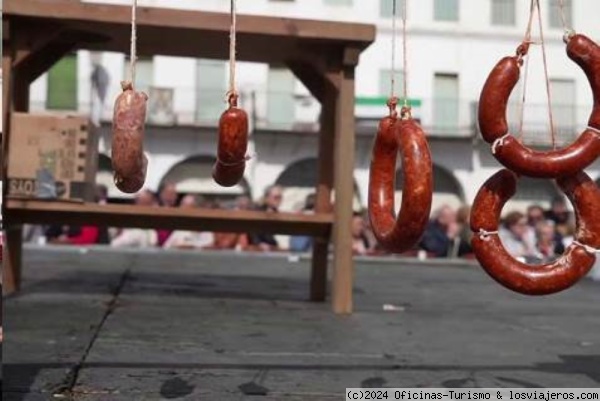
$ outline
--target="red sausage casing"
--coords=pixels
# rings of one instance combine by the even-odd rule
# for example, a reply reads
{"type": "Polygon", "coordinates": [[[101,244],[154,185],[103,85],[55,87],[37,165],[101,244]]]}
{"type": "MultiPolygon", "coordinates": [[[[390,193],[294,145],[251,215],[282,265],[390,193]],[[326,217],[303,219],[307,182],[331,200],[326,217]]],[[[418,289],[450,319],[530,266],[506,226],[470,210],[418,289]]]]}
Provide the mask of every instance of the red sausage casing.
{"type": "Polygon", "coordinates": [[[421,237],[426,227],[431,209],[433,186],[431,154],[423,130],[413,119],[404,120],[387,117],[380,121],[378,133],[375,139],[370,169],[369,192],[369,215],[373,231],[379,243],[388,251],[398,253],[409,250],[415,246],[421,237]],[[402,201],[399,214],[395,218],[395,194],[396,164],[398,152],[401,154],[403,181],[402,201]]]}
{"type": "Polygon", "coordinates": [[[117,98],[115,103],[113,121],[112,156],[112,165],[114,172],[114,179],[116,187],[125,193],[133,193],[139,191],[144,185],[147,167],[147,159],[143,152],[144,127],[146,116],[146,106],[148,97],[145,93],[134,91],[131,83],[122,83],[123,91],[117,98]]]}
{"type": "MultiPolygon", "coordinates": [[[[506,201],[515,194],[517,178],[515,174],[508,170],[501,170],[490,178],[480,190],[475,199],[471,213],[471,228],[474,233],[472,244],[474,252],[481,265],[492,278],[504,286],[519,293],[531,295],[543,295],[561,291],[573,285],[589,272],[595,261],[595,256],[579,245],[571,244],[557,261],[542,265],[528,265],[518,261],[507,252],[497,234],[481,235],[479,230],[484,230],[490,233],[498,231],[501,211],[506,201]]],[[[575,239],[591,246],[598,246],[600,223],[598,214],[600,210],[600,192],[593,182],[583,173],[559,180],[559,185],[574,204],[577,215],[577,231],[575,239]]]]}
{"type": "Polygon", "coordinates": [[[519,80],[520,74],[520,63],[517,57],[506,57],[498,62],[488,77],[481,92],[478,110],[478,116],[479,126],[482,136],[486,142],[491,144],[497,139],[508,133],[508,124],[506,118],[506,112],[509,98],[512,91],[519,80]]]}
{"type": "Polygon", "coordinates": [[[570,58],[580,66],[585,73],[588,79],[593,92],[594,106],[588,125],[596,129],[600,129],[600,46],[589,38],[580,34],[578,34],[571,37],[567,44],[567,53],[570,58]]]}
{"type": "Polygon", "coordinates": [[[230,187],[236,185],[241,179],[244,173],[246,162],[246,155],[248,143],[248,118],[245,111],[232,104],[221,116],[219,123],[219,135],[217,160],[213,168],[213,177],[218,184],[225,187],[230,187]]]}

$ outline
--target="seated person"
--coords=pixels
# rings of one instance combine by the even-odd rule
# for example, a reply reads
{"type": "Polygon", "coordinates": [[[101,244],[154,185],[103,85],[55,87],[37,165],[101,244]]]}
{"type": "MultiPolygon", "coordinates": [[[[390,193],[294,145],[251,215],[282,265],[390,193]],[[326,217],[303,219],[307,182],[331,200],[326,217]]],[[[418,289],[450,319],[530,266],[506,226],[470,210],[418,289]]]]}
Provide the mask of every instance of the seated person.
{"type": "MultiPolygon", "coordinates": [[[[214,242],[214,235],[210,232],[201,232],[177,230],[172,232],[162,247],[167,248],[173,248],[186,249],[203,248],[212,246],[214,242]]],[[[198,203],[197,198],[192,195],[187,195],[182,198],[179,208],[187,209],[196,208],[198,203]]]]}
{"type": "MultiPolygon", "coordinates": [[[[152,229],[130,228],[126,228],[121,230],[111,242],[111,246],[119,248],[128,247],[138,247],[136,248],[155,247],[158,243],[158,236],[157,231],[152,229]]],[[[156,206],[156,200],[153,193],[148,190],[142,190],[136,195],[135,204],[141,206],[156,206]]]]}

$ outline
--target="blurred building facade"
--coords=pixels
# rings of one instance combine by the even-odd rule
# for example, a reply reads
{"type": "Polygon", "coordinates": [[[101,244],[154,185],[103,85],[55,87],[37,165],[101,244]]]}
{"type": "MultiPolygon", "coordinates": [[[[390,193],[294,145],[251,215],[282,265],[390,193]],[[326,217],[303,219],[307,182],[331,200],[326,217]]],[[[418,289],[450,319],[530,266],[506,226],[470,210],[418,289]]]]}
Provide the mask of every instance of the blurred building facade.
{"type": "MultiPolygon", "coordinates": [[[[212,182],[211,170],[217,143],[216,127],[220,113],[224,110],[228,68],[227,61],[156,56],[150,59],[139,59],[137,67],[137,89],[149,92],[150,100],[145,146],[150,162],[146,187],[156,190],[163,181],[175,182],[180,192],[229,196],[245,192],[258,200],[268,185],[278,182],[286,187],[285,209],[294,209],[314,187],[316,180],[317,133],[320,105],[284,66],[239,62],[237,76],[242,105],[251,117],[252,131],[250,150],[251,156],[243,184],[231,189],[220,188],[212,182]]],[[[477,99],[488,74],[500,58],[512,54],[523,39],[529,13],[529,2],[520,0],[408,0],[408,90],[415,115],[428,133],[435,166],[435,204],[471,202],[481,184],[500,167],[491,154],[488,145],[479,139],[476,120],[477,99]]],[[[355,180],[356,184],[356,207],[366,206],[371,146],[379,119],[386,114],[385,102],[390,92],[392,41],[392,0],[238,0],[238,13],[370,23],[377,26],[377,40],[362,56],[356,75],[356,106],[357,138],[355,180]]],[[[111,197],[124,197],[111,184],[110,161],[110,123],[113,103],[120,90],[119,82],[127,76],[128,60],[124,54],[78,52],[63,60],[31,86],[31,111],[65,110],[89,113],[100,123],[100,152],[98,180],[109,184],[111,197]]],[[[585,74],[566,56],[557,0],[541,0],[558,144],[570,143],[586,125],[592,104],[591,92],[585,74]]],[[[532,46],[524,121],[524,142],[545,149],[550,147],[545,84],[540,46],[532,46]]],[[[600,2],[593,0],[565,0],[567,18],[575,29],[599,41],[600,31],[596,16],[600,14],[600,2]]],[[[139,5],[228,12],[229,0],[139,0],[139,5]]],[[[557,193],[554,184],[547,180],[523,180],[516,200],[522,202],[546,202],[557,193]]],[[[519,123],[519,107],[522,91],[520,85],[512,96],[509,119],[516,132],[519,123]]],[[[402,93],[401,38],[397,37],[397,92],[402,93]]],[[[600,161],[587,170],[594,179],[600,178],[600,161]]],[[[99,3],[130,4],[127,0],[93,0],[99,3]]],[[[397,11],[401,10],[401,1],[397,1],[397,11]]]]}

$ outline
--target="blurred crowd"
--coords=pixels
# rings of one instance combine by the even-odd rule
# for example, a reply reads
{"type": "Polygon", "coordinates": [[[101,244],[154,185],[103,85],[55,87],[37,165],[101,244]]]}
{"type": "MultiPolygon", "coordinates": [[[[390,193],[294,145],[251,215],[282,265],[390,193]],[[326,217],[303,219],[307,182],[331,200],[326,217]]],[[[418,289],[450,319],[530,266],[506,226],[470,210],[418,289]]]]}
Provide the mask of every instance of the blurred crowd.
{"type": "MultiPolygon", "coordinates": [[[[119,248],[144,248],[155,247],[185,249],[229,249],[243,251],[274,251],[309,252],[312,247],[312,238],[307,236],[292,236],[283,245],[278,236],[267,233],[241,233],[221,232],[128,228],[120,229],[107,227],[87,226],[76,227],[59,225],[55,226],[30,226],[25,229],[26,241],[41,243],[82,245],[103,244],[119,248]]],[[[502,218],[499,235],[508,252],[517,258],[528,263],[544,262],[556,259],[573,240],[574,227],[574,216],[568,209],[564,198],[555,198],[547,210],[538,205],[532,205],[522,211],[509,211],[502,218]]],[[[445,205],[435,210],[423,236],[417,247],[407,252],[405,256],[415,256],[421,258],[473,258],[470,242],[472,234],[469,224],[470,207],[464,205],[458,209],[445,205]]],[[[279,211],[283,198],[283,188],[277,185],[268,187],[259,203],[255,204],[248,196],[242,195],[227,204],[221,204],[213,199],[190,195],[179,196],[174,184],[165,183],[156,194],[148,190],[142,190],[135,196],[135,205],[161,208],[258,210],[275,213],[279,211]]],[[[367,212],[354,212],[351,231],[353,250],[356,255],[385,255],[386,251],[380,248],[371,229],[367,212]]],[[[315,195],[311,194],[306,197],[304,204],[298,213],[313,213],[315,205],[315,195]]],[[[107,189],[103,186],[97,186],[96,201],[100,204],[107,203],[107,189]]]]}

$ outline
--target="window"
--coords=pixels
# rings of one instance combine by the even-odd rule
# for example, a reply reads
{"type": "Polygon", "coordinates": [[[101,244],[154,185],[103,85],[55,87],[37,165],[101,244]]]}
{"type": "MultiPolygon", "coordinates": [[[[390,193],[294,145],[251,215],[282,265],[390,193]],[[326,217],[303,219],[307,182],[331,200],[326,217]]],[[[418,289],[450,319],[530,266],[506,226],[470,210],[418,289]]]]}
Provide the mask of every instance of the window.
{"type": "Polygon", "coordinates": [[[271,67],[268,74],[268,83],[267,124],[272,128],[288,129],[292,126],[295,120],[295,104],[294,93],[296,80],[294,76],[287,68],[271,67]]]}
{"type": "Polygon", "coordinates": [[[458,128],[459,116],[459,80],[457,74],[435,74],[434,79],[434,108],[433,112],[434,122],[434,126],[441,131],[449,130],[458,128]]]}
{"type": "Polygon", "coordinates": [[[516,17],[515,0],[492,0],[492,10],[491,21],[492,25],[508,25],[512,26],[516,24],[516,17]]]}
{"type": "MultiPolygon", "coordinates": [[[[562,23],[560,6],[561,0],[550,0],[549,9],[549,17],[550,21],[549,23],[551,28],[561,28],[563,27],[562,23]]],[[[572,26],[572,0],[563,0],[564,6],[564,12],[567,26],[570,27],[572,26]]]]}
{"type": "Polygon", "coordinates": [[[552,97],[552,110],[556,127],[560,130],[564,130],[570,134],[576,126],[576,86],[574,80],[566,79],[550,79],[550,85],[552,97]]]}
{"type": "Polygon", "coordinates": [[[392,18],[393,14],[394,2],[395,1],[396,5],[396,15],[400,17],[402,12],[402,0],[385,0],[380,0],[380,16],[383,18],[392,18]]]}
{"type": "Polygon", "coordinates": [[[207,124],[214,124],[219,118],[221,114],[227,106],[224,102],[226,90],[226,63],[222,61],[199,59],[196,65],[196,116],[196,122],[207,124]]]}
{"type": "Polygon", "coordinates": [[[50,110],[77,110],[78,89],[77,74],[77,55],[70,55],[63,58],[50,69],[48,73],[48,79],[46,103],[46,108],[50,110]]]}
{"type": "Polygon", "coordinates": [[[437,21],[459,21],[459,0],[434,0],[434,19],[437,21]]]}
{"type": "MultiPolygon", "coordinates": [[[[389,97],[391,93],[391,79],[392,73],[390,69],[384,69],[380,70],[379,79],[379,96],[389,97]]],[[[402,97],[403,91],[403,81],[404,75],[402,71],[395,71],[395,92],[397,97],[402,97]]]]}
{"type": "Polygon", "coordinates": [[[328,5],[337,6],[350,6],[353,4],[353,0],[324,0],[324,3],[328,5]]]}
{"type": "MultiPolygon", "coordinates": [[[[136,64],[136,76],[134,85],[136,90],[144,92],[148,94],[152,85],[153,87],[153,59],[150,57],[138,57],[136,64]]],[[[125,79],[129,79],[130,73],[130,58],[127,56],[125,59],[124,71],[124,75],[125,79]]]]}

